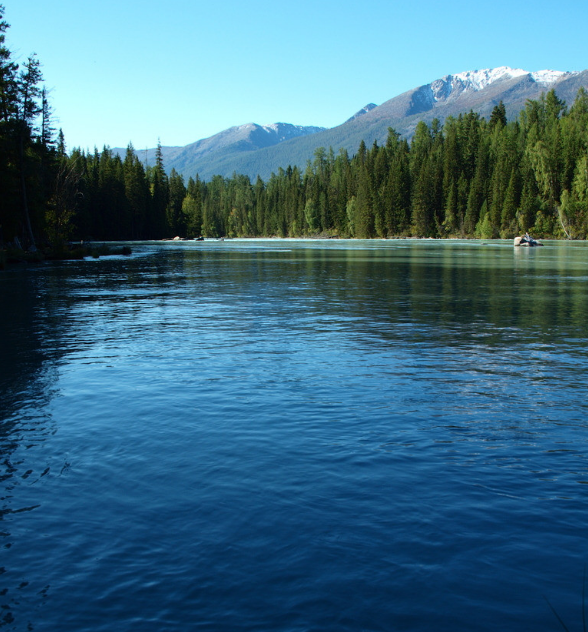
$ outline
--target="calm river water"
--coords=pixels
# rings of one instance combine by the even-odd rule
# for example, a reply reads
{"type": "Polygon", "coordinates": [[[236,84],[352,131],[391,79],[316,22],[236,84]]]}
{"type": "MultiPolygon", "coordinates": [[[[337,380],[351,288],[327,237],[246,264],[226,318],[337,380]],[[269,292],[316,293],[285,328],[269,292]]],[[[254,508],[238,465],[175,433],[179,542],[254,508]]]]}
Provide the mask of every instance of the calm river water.
{"type": "Polygon", "coordinates": [[[0,475],[0,629],[47,631],[221,631],[562,630],[550,604],[570,629],[581,629],[583,576],[588,550],[588,244],[555,242],[538,249],[514,249],[510,242],[228,240],[223,242],[133,244],[133,256],[10,268],[0,273],[0,475]]]}

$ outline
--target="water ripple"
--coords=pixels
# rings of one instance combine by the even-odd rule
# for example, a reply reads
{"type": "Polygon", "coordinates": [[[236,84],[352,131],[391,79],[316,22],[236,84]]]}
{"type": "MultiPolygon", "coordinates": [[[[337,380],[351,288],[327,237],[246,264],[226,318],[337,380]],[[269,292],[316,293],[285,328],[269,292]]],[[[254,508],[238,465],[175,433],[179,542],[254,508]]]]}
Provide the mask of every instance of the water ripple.
{"type": "Polygon", "coordinates": [[[0,597],[6,629],[77,630],[307,630],[470,629],[548,630],[558,626],[541,595],[547,595],[565,620],[572,620],[581,595],[588,473],[586,288],[576,280],[586,273],[582,248],[532,260],[513,257],[511,248],[475,248],[474,244],[274,242],[229,242],[143,247],[134,258],[47,265],[33,272],[9,271],[3,282],[12,312],[2,314],[10,369],[0,373],[3,398],[0,422],[3,562],[0,597]]]}

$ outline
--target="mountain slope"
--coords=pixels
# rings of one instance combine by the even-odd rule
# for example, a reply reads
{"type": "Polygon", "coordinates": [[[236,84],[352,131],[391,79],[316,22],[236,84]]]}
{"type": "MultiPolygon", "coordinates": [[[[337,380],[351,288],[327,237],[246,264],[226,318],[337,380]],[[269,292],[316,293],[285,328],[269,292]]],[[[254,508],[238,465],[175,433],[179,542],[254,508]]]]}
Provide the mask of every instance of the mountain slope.
{"type": "Polygon", "coordinates": [[[167,148],[163,155],[166,169],[174,168],[186,177],[199,174],[201,178],[208,179],[217,174],[229,177],[234,172],[246,174],[253,179],[259,174],[264,180],[281,167],[298,165],[302,169],[318,147],[333,148],[336,154],[341,147],[354,155],[362,139],[369,147],[375,141],[382,145],[386,140],[390,126],[403,136],[410,137],[419,121],[431,122],[435,117],[440,120],[472,110],[487,118],[500,100],[504,103],[508,117],[512,119],[524,108],[527,99],[538,99],[541,94],[553,88],[559,97],[571,106],[580,87],[588,88],[588,71],[574,73],[554,71],[527,72],[521,69],[501,68],[467,72],[447,76],[399,95],[378,106],[370,103],[344,123],[331,129],[303,128],[281,124],[263,127],[253,124],[232,128],[214,136],[181,148],[167,148]]]}
{"type": "MultiPolygon", "coordinates": [[[[277,123],[263,126],[252,123],[232,127],[208,138],[197,141],[183,147],[162,147],[162,156],[166,169],[170,170],[174,167],[179,173],[193,175],[199,171],[197,165],[204,163],[215,164],[228,156],[232,157],[255,152],[261,149],[274,146],[289,140],[323,131],[325,128],[309,126],[300,126],[284,123],[277,123]]],[[[152,166],[155,162],[155,148],[145,150],[134,150],[142,162],[152,166]]],[[[126,150],[121,148],[115,148],[112,152],[123,156],[126,150]]],[[[209,176],[219,173],[208,170],[209,176]]]]}

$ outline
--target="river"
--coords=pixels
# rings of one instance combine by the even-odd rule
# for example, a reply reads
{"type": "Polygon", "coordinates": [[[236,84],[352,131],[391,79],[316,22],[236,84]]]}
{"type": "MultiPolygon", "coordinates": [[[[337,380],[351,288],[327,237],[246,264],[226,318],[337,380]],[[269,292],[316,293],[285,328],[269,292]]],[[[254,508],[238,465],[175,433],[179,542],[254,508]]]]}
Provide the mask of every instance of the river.
{"type": "Polygon", "coordinates": [[[354,631],[559,630],[556,613],[570,629],[580,629],[588,528],[588,244],[552,241],[543,248],[514,249],[511,242],[407,240],[229,240],[132,244],[133,255],[15,267],[0,272],[0,436],[1,490],[0,629],[54,632],[141,631],[354,631]]]}

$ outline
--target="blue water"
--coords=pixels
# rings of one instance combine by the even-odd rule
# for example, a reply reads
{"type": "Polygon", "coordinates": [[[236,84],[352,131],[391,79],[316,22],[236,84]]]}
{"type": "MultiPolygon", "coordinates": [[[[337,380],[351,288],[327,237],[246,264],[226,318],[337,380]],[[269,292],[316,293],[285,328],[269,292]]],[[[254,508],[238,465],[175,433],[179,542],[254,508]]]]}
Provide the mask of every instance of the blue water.
{"type": "Polygon", "coordinates": [[[352,630],[563,630],[549,603],[570,629],[582,629],[583,572],[588,556],[588,244],[552,242],[542,249],[517,250],[508,242],[227,240],[223,242],[134,244],[132,256],[11,268],[1,272],[0,463],[0,628],[19,631],[352,630]]]}

